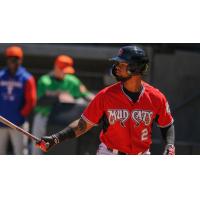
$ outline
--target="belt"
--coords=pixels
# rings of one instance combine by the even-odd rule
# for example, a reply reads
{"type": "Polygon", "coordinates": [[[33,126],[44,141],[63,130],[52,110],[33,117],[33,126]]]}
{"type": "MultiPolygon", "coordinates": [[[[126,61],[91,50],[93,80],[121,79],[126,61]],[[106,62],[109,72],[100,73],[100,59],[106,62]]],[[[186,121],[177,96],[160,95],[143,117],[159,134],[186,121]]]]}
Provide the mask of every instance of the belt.
{"type": "MultiPolygon", "coordinates": [[[[113,154],[120,155],[128,155],[128,154],[120,151],[116,149],[112,149],[107,147],[107,149],[113,153],[113,154]]],[[[149,148],[147,151],[138,153],[138,155],[150,155],[149,148]]]]}
{"type": "Polygon", "coordinates": [[[113,154],[122,155],[127,155],[127,153],[122,152],[116,149],[112,149],[107,147],[107,149],[113,153],[113,154]]]}

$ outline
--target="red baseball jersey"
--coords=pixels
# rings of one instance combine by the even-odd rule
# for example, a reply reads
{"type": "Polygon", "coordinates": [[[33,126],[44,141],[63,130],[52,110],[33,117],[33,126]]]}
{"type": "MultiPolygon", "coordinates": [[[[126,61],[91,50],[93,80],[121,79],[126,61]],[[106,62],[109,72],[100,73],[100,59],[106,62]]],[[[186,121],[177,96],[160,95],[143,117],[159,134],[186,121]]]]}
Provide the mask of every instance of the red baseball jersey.
{"type": "Polygon", "coordinates": [[[123,90],[123,86],[121,82],[117,83],[108,87],[99,92],[95,98],[88,106],[82,115],[82,118],[89,123],[93,125],[98,125],[102,118],[107,119],[107,126],[102,131],[100,137],[101,140],[108,148],[115,149],[128,154],[141,154],[150,148],[152,141],[151,137],[152,135],[152,125],[155,118],[159,127],[167,127],[173,123],[173,118],[171,115],[168,103],[164,95],[157,89],[151,86],[145,82],[142,81],[143,89],[137,101],[138,102],[133,102],[125,93],[123,90]]]}

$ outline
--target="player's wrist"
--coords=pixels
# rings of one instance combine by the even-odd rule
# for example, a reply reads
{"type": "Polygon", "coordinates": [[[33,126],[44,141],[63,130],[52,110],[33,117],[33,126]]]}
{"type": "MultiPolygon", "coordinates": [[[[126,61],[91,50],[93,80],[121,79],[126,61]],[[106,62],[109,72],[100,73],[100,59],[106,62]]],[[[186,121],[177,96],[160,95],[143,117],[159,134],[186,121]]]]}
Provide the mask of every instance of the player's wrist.
{"type": "Polygon", "coordinates": [[[73,129],[69,127],[67,127],[61,131],[50,136],[46,136],[41,138],[41,139],[37,144],[38,147],[42,149],[42,150],[46,152],[50,150],[51,148],[60,143],[66,140],[72,139],[76,137],[76,135],[73,129]]]}
{"type": "Polygon", "coordinates": [[[37,148],[38,147],[45,152],[49,151],[52,147],[56,145],[55,138],[54,139],[53,135],[51,136],[45,136],[41,138],[41,140],[36,143],[37,148]]]}
{"type": "Polygon", "coordinates": [[[58,144],[64,141],[72,139],[76,137],[76,135],[73,129],[69,127],[66,127],[66,128],[59,132],[53,135],[52,136],[53,140],[54,138],[54,143],[57,144],[58,144]]]}

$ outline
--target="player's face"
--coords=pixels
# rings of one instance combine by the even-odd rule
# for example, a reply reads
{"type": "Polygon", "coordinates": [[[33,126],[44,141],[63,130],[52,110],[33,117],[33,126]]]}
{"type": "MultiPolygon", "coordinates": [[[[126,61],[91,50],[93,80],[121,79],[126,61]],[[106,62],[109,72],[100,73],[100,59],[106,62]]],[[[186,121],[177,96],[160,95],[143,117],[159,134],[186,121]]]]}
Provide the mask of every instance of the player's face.
{"type": "Polygon", "coordinates": [[[18,68],[22,63],[22,59],[20,59],[16,57],[8,57],[7,60],[7,66],[9,70],[11,73],[15,73],[18,68]]]}
{"type": "Polygon", "coordinates": [[[126,63],[118,63],[116,67],[116,75],[119,76],[126,77],[128,75],[127,70],[128,64],[126,63]]]}
{"type": "Polygon", "coordinates": [[[63,80],[66,74],[60,69],[58,67],[54,67],[54,76],[58,79],[63,80]]]}
{"type": "Polygon", "coordinates": [[[126,63],[116,63],[115,66],[116,64],[115,69],[115,73],[117,81],[125,81],[129,79],[130,78],[130,74],[128,72],[128,64],[126,63]]]}

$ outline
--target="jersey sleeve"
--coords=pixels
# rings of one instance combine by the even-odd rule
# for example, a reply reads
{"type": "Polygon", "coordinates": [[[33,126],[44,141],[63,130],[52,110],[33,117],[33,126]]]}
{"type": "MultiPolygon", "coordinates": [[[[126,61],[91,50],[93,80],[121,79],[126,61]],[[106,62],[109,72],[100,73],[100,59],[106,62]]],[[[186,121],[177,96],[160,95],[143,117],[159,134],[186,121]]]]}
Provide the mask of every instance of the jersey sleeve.
{"type": "Polygon", "coordinates": [[[170,111],[170,108],[167,100],[165,96],[162,93],[161,98],[160,104],[159,108],[160,107],[157,116],[158,114],[158,118],[157,123],[159,127],[164,128],[170,126],[172,124],[173,124],[174,121],[170,111]]]}
{"type": "Polygon", "coordinates": [[[98,125],[99,122],[103,115],[104,111],[104,102],[103,93],[101,92],[99,93],[98,93],[95,97],[90,103],[83,113],[81,117],[87,122],[92,125],[98,125]]]}
{"type": "Polygon", "coordinates": [[[21,114],[25,117],[27,117],[31,112],[35,106],[36,105],[37,97],[36,90],[36,86],[34,77],[32,77],[28,79],[25,85],[25,96],[24,94],[25,100],[25,104],[21,111],[21,114]]]}
{"type": "Polygon", "coordinates": [[[83,97],[87,97],[91,95],[91,94],[83,83],[81,82],[79,89],[80,89],[81,94],[83,97]]]}
{"type": "Polygon", "coordinates": [[[81,89],[81,84],[82,84],[78,77],[77,77],[74,75],[67,75],[67,79],[66,77],[67,82],[70,82],[69,91],[71,95],[75,98],[80,98],[85,96],[82,94],[80,87],[81,89]]]}
{"type": "Polygon", "coordinates": [[[74,83],[76,83],[74,87],[75,87],[73,91],[74,91],[74,95],[77,99],[78,98],[84,97],[82,98],[89,96],[90,94],[90,93],[85,86],[81,81],[81,80],[76,77],[73,78],[77,81],[74,83]]]}
{"type": "Polygon", "coordinates": [[[79,98],[84,97],[84,94],[82,93],[80,87],[81,89],[81,83],[78,79],[77,82],[75,82],[73,89],[73,95],[75,98],[79,98]]]}
{"type": "Polygon", "coordinates": [[[41,77],[38,81],[37,86],[37,95],[38,99],[44,96],[45,96],[46,92],[46,89],[47,87],[44,80],[42,79],[45,79],[41,77]]]}

